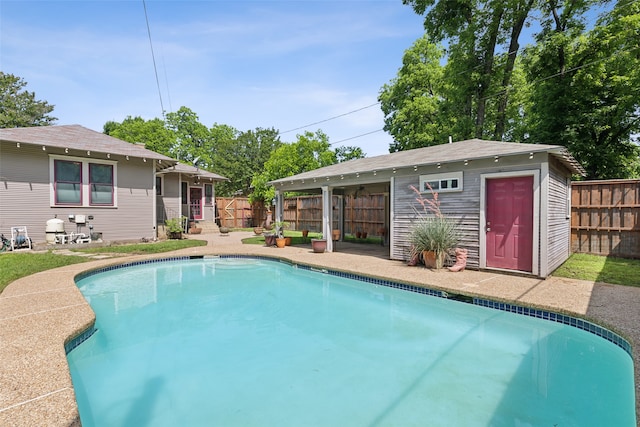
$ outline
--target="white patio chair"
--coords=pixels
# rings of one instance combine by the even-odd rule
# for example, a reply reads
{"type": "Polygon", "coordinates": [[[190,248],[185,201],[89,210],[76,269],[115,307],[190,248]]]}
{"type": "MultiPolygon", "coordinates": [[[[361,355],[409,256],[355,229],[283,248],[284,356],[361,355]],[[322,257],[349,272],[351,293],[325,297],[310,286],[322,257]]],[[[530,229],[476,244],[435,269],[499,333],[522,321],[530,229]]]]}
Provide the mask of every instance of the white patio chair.
{"type": "Polygon", "coordinates": [[[15,227],[11,227],[11,249],[14,250],[20,248],[27,247],[28,249],[32,249],[32,242],[28,235],[27,228],[26,226],[19,226],[15,227]]]}

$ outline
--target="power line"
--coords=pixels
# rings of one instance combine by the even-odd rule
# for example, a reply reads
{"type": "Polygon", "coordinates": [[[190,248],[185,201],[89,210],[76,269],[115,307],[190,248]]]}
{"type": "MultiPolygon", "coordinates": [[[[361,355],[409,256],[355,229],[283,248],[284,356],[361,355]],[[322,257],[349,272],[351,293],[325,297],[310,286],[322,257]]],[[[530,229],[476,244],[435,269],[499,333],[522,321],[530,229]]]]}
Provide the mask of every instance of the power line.
{"type": "Polygon", "coordinates": [[[157,69],[155,57],[153,48],[151,35],[148,17],[147,11],[146,4],[145,0],[142,0],[144,10],[147,29],[150,46],[153,64],[155,76],[159,97],[161,107],[162,117],[165,118],[165,110],[163,104],[162,96],[160,86],[157,69]]]}
{"type": "Polygon", "coordinates": [[[366,133],[347,138],[330,143],[329,145],[333,145],[347,141],[355,139],[372,134],[383,131],[385,129],[380,129],[372,131],[366,133]]]}
{"type": "Polygon", "coordinates": [[[279,136],[280,135],[291,132],[302,129],[332,120],[349,115],[380,104],[380,102],[376,102],[376,103],[366,106],[335,116],[322,120],[302,126],[291,129],[285,131],[279,132],[279,136]]]}

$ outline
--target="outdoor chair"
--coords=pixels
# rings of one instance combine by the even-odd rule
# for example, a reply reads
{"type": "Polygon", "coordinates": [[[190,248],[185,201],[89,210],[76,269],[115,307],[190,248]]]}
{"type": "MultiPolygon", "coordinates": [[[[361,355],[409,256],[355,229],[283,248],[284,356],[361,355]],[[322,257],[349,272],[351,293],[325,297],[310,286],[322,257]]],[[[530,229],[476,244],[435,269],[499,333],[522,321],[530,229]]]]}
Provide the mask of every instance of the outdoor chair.
{"type": "Polygon", "coordinates": [[[11,227],[11,238],[10,242],[12,251],[16,249],[27,247],[28,249],[32,249],[32,242],[28,235],[27,228],[26,226],[18,226],[16,227],[11,227]]]}

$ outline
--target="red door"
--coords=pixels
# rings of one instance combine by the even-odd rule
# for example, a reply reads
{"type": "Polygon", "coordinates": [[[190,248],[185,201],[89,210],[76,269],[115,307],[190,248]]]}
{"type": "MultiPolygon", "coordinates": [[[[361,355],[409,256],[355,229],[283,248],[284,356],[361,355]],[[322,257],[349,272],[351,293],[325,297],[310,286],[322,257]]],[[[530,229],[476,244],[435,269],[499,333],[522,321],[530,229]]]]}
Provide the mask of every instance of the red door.
{"type": "Polygon", "coordinates": [[[202,205],[202,188],[196,187],[191,187],[189,191],[190,201],[190,219],[199,220],[203,220],[202,205]]]}
{"type": "Polygon", "coordinates": [[[488,179],[486,198],[487,202],[486,217],[486,265],[490,267],[532,272],[533,254],[533,176],[509,178],[488,179]]]}

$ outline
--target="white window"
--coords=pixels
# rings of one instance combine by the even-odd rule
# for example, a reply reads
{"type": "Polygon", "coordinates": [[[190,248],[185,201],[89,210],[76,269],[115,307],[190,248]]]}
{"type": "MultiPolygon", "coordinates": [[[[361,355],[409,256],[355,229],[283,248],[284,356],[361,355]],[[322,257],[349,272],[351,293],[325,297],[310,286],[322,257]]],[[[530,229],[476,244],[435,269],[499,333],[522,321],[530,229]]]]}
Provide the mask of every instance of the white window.
{"type": "Polygon", "coordinates": [[[50,200],[51,206],[100,206],[113,207],[117,205],[117,162],[62,156],[50,155],[50,200]]]}
{"type": "Polygon", "coordinates": [[[420,191],[424,193],[432,192],[461,192],[463,189],[463,171],[458,172],[454,172],[438,174],[424,175],[420,175],[420,191]]]}

